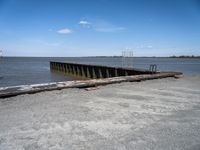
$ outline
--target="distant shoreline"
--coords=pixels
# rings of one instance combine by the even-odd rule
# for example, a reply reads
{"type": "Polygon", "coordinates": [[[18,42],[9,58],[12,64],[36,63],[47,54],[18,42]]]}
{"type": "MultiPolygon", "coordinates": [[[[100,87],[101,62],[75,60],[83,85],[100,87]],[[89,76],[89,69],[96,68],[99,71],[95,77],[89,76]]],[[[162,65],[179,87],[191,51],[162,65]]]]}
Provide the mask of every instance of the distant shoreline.
{"type": "Polygon", "coordinates": [[[187,56],[183,55],[181,56],[171,56],[168,58],[200,58],[200,56],[196,56],[192,55],[193,56],[187,56]]]}
{"type": "MultiPolygon", "coordinates": [[[[21,58],[19,57],[28,58],[110,58],[108,57],[115,58],[122,58],[122,56],[70,56],[60,57],[44,56],[2,56],[4,57],[0,57],[1,58],[21,58]]],[[[195,56],[191,55],[193,56],[187,56],[183,55],[181,56],[135,56],[132,58],[200,58],[200,56],[195,56]]]]}

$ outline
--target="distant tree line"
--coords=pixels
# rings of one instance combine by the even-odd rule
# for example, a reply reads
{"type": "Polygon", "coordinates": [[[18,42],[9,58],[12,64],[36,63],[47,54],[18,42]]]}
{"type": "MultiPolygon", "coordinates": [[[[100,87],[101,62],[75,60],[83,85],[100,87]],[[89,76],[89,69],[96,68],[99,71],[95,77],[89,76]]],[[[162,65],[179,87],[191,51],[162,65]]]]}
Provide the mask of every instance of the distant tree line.
{"type": "MultiPolygon", "coordinates": [[[[135,56],[135,57],[150,58],[200,58],[200,56],[196,56],[192,55],[190,56],[184,55],[178,56],[172,55],[174,56],[163,56],[165,57],[161,56],[162,57],[156,56],[135,56]]],[[[89,57],[102,58],[120,58],[124,56],[83,56],[85,57],[89,57]]]]}
{"type": "Polygon", "coordinates": [[[193,56],[195,55],[188,56],[186,55],[176,56],[172,55],[174,56],[170,56],[170,58],[200,58],[200,56],[193,56]]]}

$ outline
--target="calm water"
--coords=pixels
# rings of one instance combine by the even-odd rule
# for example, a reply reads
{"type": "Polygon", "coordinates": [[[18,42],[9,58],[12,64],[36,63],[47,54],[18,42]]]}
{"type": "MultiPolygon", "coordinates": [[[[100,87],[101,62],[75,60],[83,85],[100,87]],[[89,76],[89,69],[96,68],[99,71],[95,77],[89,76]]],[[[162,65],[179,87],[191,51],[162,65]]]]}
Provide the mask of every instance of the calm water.
{"type": "MultiPolygon", "coordinates": [[[[115,66],[122,66],[122,58],[110,58],[112,57],[104,58],[85,57],[73,58],[49,58],[15,57],[5,57],[0,59],[0,87],[17,85],[42,83],[58,81],[73,80],[73,79],[65,76],[50,72],[49,63],[50,60],[55,61],[68,61],[80,63],[95,64],[115,66]]],[[[190,58],[133,58],[133,67],[138,68],[148,69],[150,64],[157,64],[158,70],[163,71],[179,71],[185,73],[183,74],[189,76],[196,75],[200,75],[200,59],[190,58]]]]}

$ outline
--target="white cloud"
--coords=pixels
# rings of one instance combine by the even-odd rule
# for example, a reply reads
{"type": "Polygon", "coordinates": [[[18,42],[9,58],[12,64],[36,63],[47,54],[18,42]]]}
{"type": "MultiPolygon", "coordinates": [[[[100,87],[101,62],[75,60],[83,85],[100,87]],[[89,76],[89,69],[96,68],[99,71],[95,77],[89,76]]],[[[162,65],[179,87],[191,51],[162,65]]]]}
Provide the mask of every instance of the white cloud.
{"type": "Polygon", "coordinates": [[[117,32],[125,30],[125,28],[121,26],[117,26],[111,23],[104,20],[94,19],[93,18],[92,22],[85,20],[80,20],[78,24],[83,27],[85,28],[89,28],[95,31],[100,32],[117,32]]]}
{"type": "Polygon", "coordinates": [[[91,23],[87,21],[83,20],[81,20],[81,22],[80,20],[78,24],[82,26],[83,27],[90,28],[91,27],[91,23]]]}
{"type": "Polygon", "coordinates": [[[72,33],[72,30],[71,30],[67,28],[64,28],[59,30],[58,29],[57,33],[62,34],[68,34],[72,33]]]}
{"type": "Polygon", "coordinates": [[[78,24],[83,25],[90,25],[91,23],[87,21],[82,20],[78,22],[80,23],[78,24]]]}

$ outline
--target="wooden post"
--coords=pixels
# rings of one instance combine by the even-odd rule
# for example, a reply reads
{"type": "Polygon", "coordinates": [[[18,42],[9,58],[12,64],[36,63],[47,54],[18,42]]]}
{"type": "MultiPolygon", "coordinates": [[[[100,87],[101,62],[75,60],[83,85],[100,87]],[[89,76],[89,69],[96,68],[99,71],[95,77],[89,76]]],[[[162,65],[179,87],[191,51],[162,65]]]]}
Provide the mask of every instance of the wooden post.
{"type": "Polygon", "coordinates": [[[60,73],[60,64],[58,62],[58,70],[60,73]]]}
{"type": "Polygon", "coordinates": [[[59,73],[59,64],[57,62],[57,70],[59,73]]]}
{"type": "Polygon", "coordinates": [[[64,72],[64,64],[61,64],[61,68],[63,70],[61,70],[63,74],[64,72]]]}
{"type": "Polygon", "coordinates": [[[95,80],[97,78],[94,67],[92,69],[92,76],[95,80]]]}
{"type": "Polygon", "coordinates": [[[68,73],[68,66],[69,65],[65,64],[66,72],[67,75],[68,73]]]}
{"type": "Polygon", "coordinates": [[[125,72],[125,76],[128,76],[128,74],[126,70],[125,72]]]}
{"type": "Polygon", "coordinates": [[[70,63],[68,67],[69,67],[69,74],[72,74],[72,68],[70,63]]]}
{"type": "Polygon", "coordinates": [[[76,68],[77,72],[77,76],[82,76],[80,74],[80,70],[78,65],[76,68]]]}
{"type": "Polygon", "coordinates": [[[59,70],[61,73],[61,64],[59,62],[59,70]]]}
{"type": "Polygon", "coordinates": [[[110,77],[109,73],[109,69],[107,67],[106,70],[106,77],[109,78],[110,77]]]}
{"type": "Polygon", "coordinates": [[[75,75],[75,68],[73,64],[72,67],[72,74],[75,75]]]}
{"type": "Polygon", "coordinates": [[[55,63],[51,62],[51,70],[54,70],[54,64],[55,63]]]}
{"type": "Polygon", "coordinates": [[[58,70],[57,66],[57,63],[55,61],[55,68],[56,72],[58,70]]]}
{"type": "Polygon", "coordinates": [[[55,62],[53,62],[53,70],[57,69],[55,67],[55,62]]]}
{"type": "Polygon", "coordinates": [[[62,64],[60,62],[60,72],[62,72],[62,64]]]}
{"type": "Polygon", "coordinates": [[[89,67],[87,67],[87,77],[90,78],[91,78],[90,72],[89,71],[89,67]]]}
{"type": "Polygon", "coordinates": [[[101,68],[98,69],[99,74],[99,78],[103,78],[101,68]]]}
{"type": "Polygon", "coordinates": [[[115,69],[115,77],[119,76],[118,75],[118,72],[116,68],[115,69]]]}
{"type": "Polygon", "coordinates": [[[62,64],[62,68],[63,68],[62,72],[65,73],[65,66],[66,65],[62,64]]]}
{"type": "Polygon", "coordinates": [[[68,68],[68,64],[65,64],[66,68],[66,74],[70,73],[69,72],[68,68]]]}
{"type": "Polygon", "coordinates": [[[86,77],[83,66],[81,66],[81,74],[84,79],[86,77]]]}

